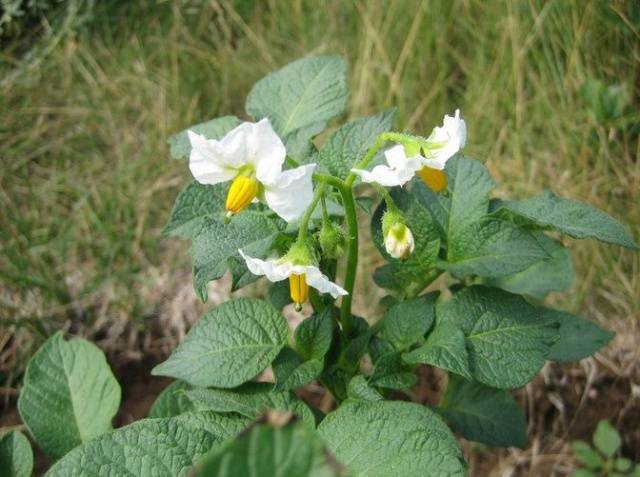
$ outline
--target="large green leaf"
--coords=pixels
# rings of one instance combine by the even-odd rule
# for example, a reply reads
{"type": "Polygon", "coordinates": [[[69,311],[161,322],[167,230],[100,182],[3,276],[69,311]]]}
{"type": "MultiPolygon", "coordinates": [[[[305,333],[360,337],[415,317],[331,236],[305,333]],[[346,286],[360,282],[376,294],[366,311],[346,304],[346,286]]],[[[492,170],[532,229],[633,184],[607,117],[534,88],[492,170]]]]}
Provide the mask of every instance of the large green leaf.
{"type": "Polygon", "coordinates": [[[170,136],[167,142],[170,146],[170,150],[171,156],[175,159],[180,159],[189,156],[191,149],[191,145],[186,131],[191,130],[199,134],[203,135],[208,139],[220,139],[228,132],[240,124],[240,120],[234,116],[223,116],[198,124],[192,126],[179,133],[170,136]]]}
{"type": "Polygon", "coordinates": [[[306,360],[313,359],[322,360],[329,349],[331,345],[334,327],[333,307],[328,307],[320,313],[313,314],[312,316],[302,321],[296,329],[294,334],[296,350],[306,360]]]}
{"type": "Polygon", "coordinates": [[[64,340],[62,332],[58,332],[44,343],[28,363],[23,385],[18,402],[20,416],[41,449],[54,459],[58,459],[75,447],[96,436],[111,430],[111,422],[119,407],[121,394],[120,388],[101,350],[91,343],[82,339],[64,340]]]}
{"type": "Polygon", "coordinates": [[[31,477],[33,468],[33,453],[28,440],[22,433],[15,431],[5,434],[0,440],[0,477],[31,477]]]}
{"type": "Polygon", "coordinates": [[[560,362],[577,361],[592,355],[609,342],[615,334],[614,333],[603,329],[593,322],[567,312],[549,309],[543,310],[543,318],[547,320],[559,323],[559,339],[554,343],[549,352],[547,359],[560,362]]]}
{"type": "Polygon", "coordinates": [[[234,390],[197,388],[186,391],[186,396],[196,410],[201,411],[207,410],[222,413],[237,413],[252,419],[256,418],[266,411],[273,410],[292,413],[296,415],[311,428],[315,427],[315,417],[310,408],[294,394],[288,391],[277,391],[270,383],[248,383],[234,390]]]}
{"type": "Polygon", "coordinates": [[[193,405],[186,395],[186,391],[192,389],[192,386],[187,383],[178,380],[173,382],[162,391],[155,400],[151,409],[150,409],[148,417],[153,418],[158,418],[173,417],[183,413],[193,411],[193,405]]]}
{"type": "Polygon", "coordinates": [[[508,391],[491,388],[478,383],[455,377],[451,377],[446,391],[443,397],[438,410],[452,426],[454,430],[469,440],[481,442],[488,445],[501,447],[514,446],[524,448],[527,444],[527,429],[526,420],[523,412],[508,391]]]}
{"type": "Polygon", "coordinates": [[[436,307],[436,320],[452,323],[460,327],[466,336],[472,376],[478,381],[495,388],[508,389],[520,387],[530,381],[543,365],[551,347],[558,337],[558,326],[555,322],[543,319],[543,313],[541,309],[526,302],[522,297],[498,289],[475,286],[460,291],[449,301],[436,307]]]}
{"type": "Polygon", "coordinates": [[[240,433],[251,423],[251,419],[235,414],[221,415],[210,412],[188,413],[173,418],[153,419],[144,419],[110,433],[102,435],[73,450],[49,470],[46,477],[119,477],[123,476],[150,477],[180,477],[186,475],[190,467],[200,459],[214,446],[240,433]]]}
{"type": "Polygon", "coordinates": [[[578,201],[560,198],[551,191],[547,190],[539,195],[523,201],[501,201],[495,214],[510,217],[515,216],[515,221],[522,221],[526,224],[538,226],[547,229],[555,230],[575,238],[594,238],[600,241],[637,249],[638,245],[619,222],[605,212],[578,201]]]}
{"type": "Polygon", "coordinates": [[[394,201],[404,214],[415,241],[415,248],[409,258],[403,261],[392,258],[386,251],[384,245],[384,240],[381,228],[381,220],[386,209],[384,202],[379,205],[372,218],[371,225],[372,239],[380,252],[390,264],[391,268],[386,273],[391,275],[385,278],[388,282],[392,280],[404,289],[410,282],[419,282],[424,279],[425,273],[432,269],[437,261],[440,248],[440,238],[429,211],[423,207],[417,199],[401,188],[394,188],[391,192],[394,201]]]}
{"type": "Polygon", "coordinates": [[[471,378],[468,353],[466,347],[466,340],[463,332],[455,323],[438,320],[434,329],[429,335],[425,343],[418,348],[408,353],[403,354],[402,358],[407,363],[412,365],[423,364],[427,364],[456,373],[467,378],[471,378]]]}
{"type": "Polygon", "coordinates": [[[258,212],[246,211],[232,218],[230,223],[226,224],[217,220],[207,218],[203,220],[200,232],[193,240],[192,248],[194,283],[195,290],[199,298],[205,302],[207,298],[207,285],[209,281],[216,280],[223,276],[228,267],[228,259],[233,258],[239,259],[238,249],[242,249],[248,255],[261,258],[265,256],[278,234],[278,229],[272,221],[258,212]]]}
{"type": "Polygon", "coordinates": [[[345,404],[327,416],[319,426],[319,432],[331,451],[340,462],[344,463],[354,476],[379,477],[399,476],[408,477],[462,477],[466,475],[466,469],[461,452],[454,437],[439,416],[425,407],[413,403],[380,401],[378,402],[357,402],[345,404]]]}
{"type": "Polygon", "coordinates": [[[358,119],[346,124],[332,134],[326,141],[316,158],[317,162],[328,169],[331,174],[343,179],[347,177],[356,163],[362,159],[381,133],[388,131],[392,128],[395,117],[396,109],[391,109],[375,116],[358,119]]]}
{"type": "Polygon", "coordinates": [[[559,242],[541,232],[537,232],[533,234],[548,256],[542,259],[520,272],[489,282],[492,286],[496,286],[512,293],[527,295],[542,301],[551,291],[562,291],[570,287],[576,278],[570,252],[559,242]]]}
{"type": "Polygon", "coordinates": [[[226,302],[206,313],[188,333],[183,343],[178,346],[169,359],[154,368],[151,374],[169,376],[183,380],[195,386],[213,386],[227,388],[234,387],[247,382],[270,365],[287,341],[289,332],[287,323],[278,310],[263,300],[244,298],[226,302]]]}
{"type": "Polygon", "coordinates": [[[433,324],[435,316],[435,295],[431,294],[408,300],[399,302],[392,306],[385,314],[378,326],[382,337],[393,343],[397,349],[401,350],[407,348],[424,337],[433,324]]]}
{"type": "Polygon", "coordinates": [[[476,275],[489,278],[501,278],[525,270],[541,260],[549,258],[547,253],[531,233],[507,221],[492,219],[484,219],[470,225],[449,242],[447,257],[448,262],[447,269],[456,276],[476,275]]]}
{"type": "Polygon", "coordinates": [[[247,98],[246,110],[257,119],[268,117],[274,128],[284,140],[287,147],[288,154],[298,160],[303,159],[305,154],[310,149],[305,145],[310,143],[310,139],[323,130],[330,119],[342,113],[347,102],[348,92],[346,81],[346,63],[338,56],[319,56],[300,59],[265,77],[254,85],[247,98]]]}
{"type": "Polygon", "coordinates": [[[334,465],[324,451],[324,444],[313,430],[299,425],[295,425],[282,428],[256,426],[248,435],[232,441],[218,449],[205,459],[196,475],[200,477],[277,477],[328,477],[338,475],[334,465]]]}
{"type": "Polygon", "coordinates": [[[177,236],[191,238],[195,237],[201,230],[204,219],[213,218],[223,221],[226,211],[224,206],[229,184],[205,185],[193,180],[178,196],[169,221],[163,230],[163,234],[171,236],[177,236]]]}

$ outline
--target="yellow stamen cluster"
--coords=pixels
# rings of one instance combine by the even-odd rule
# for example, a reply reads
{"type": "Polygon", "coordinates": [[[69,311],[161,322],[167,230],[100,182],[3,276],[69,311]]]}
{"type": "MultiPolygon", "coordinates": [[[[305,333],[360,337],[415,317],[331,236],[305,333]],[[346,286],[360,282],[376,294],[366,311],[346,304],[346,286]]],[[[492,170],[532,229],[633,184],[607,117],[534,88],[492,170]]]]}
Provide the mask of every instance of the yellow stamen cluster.
{"type": "Polygon", "coordinates": [[[257,180],[255,178],[242,175],[240,175],[234,179],[228,192],[225,206],[229,214],[235,214],[246,208],[257,195],[259,187],[257,180]]]}
{"type": "Polygon", "coordinates": [[[445,171],[427,167],[423,167],[417,174],[429,188],[430,188],[435,192],[441,192],[445,190],[447,186],[447,177],[445,171]]]}
{"type": "Polygon", "coordinates": [[[308,300],[309,288],[307,283],[305,274],[297,275],[299,274],[293,274],[289,276],[290,291],[290,295],[292,300],[295,304],[297,309],[308,300]]]}

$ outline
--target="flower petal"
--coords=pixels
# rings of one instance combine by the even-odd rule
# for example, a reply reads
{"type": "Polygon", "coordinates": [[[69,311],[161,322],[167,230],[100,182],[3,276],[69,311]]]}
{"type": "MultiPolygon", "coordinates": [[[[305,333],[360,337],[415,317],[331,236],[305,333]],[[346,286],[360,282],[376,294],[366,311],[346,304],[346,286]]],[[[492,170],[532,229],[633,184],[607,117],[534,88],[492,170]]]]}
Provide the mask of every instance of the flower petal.
{"type": "Polygon", "coordinates": [[[291,222],[299,218],[304,212],[309,205],[313,197],[313,192],[312,175],[316,165],[314,164],[310,164],[282,172],[271,183],[262,183],[265,185],[264,198],[269,207],[287,222],[291,222]]]}
{"type": "Polygon", "coordinates": [[[259,181],[263,183],[273,182],[282,171],[282,167],[286,157],[286,149],[282,141],[273,128],[268,118],[264,118],[257,123],[253,124],[250,133],[247,138],[247,150],[249,155],[256,170],[256,176],[259,181]]]}
{"type": "Polygon", "coordinates": [[[248,269],[255,275],[265,275],[270,281],[275,282],[283,280],[289,277],[292,272],[292,265],[288,263],[279,263],[279,261],[274,259],[268,260],[264,260],[247,256],[242,250],[238,250],[239,253],[245,261],[248,269]]]}
{"type": "Polygon", "coordinates": [[[229,166],[221,149],[219,141],[214,140],[210,140],[203,136],[189,130],[188,135],[192,148],[190,154],[189,163],[189,167],[195,179],[202,184],[215,184],[228,181],[234,178],[236,174],[235,168],[229,166]]]}
{"type": "Polygon", "coordinates": [[[334,298],[341,296],[348,295],[348,292],[336,284],[330,281],[328,277],[323,274],[316,266],[306,266],[304,272],[306,276],[307,284],[315,288],[322,293],[329,293],[334,298]]]}
{"type": "Polygon", "coordinates": [[[466,144],[466,123],[460,116],[460,110],[456,109],[454,117],[445,115],[443,121],[443,126],[434,128],[432,133],[428,140],[434,144],[434,147],[428,151],[428,155],[426,159],[423,163],[425,166],[440,170],[444,169],[447,160],[456,154],[466,144]]]}

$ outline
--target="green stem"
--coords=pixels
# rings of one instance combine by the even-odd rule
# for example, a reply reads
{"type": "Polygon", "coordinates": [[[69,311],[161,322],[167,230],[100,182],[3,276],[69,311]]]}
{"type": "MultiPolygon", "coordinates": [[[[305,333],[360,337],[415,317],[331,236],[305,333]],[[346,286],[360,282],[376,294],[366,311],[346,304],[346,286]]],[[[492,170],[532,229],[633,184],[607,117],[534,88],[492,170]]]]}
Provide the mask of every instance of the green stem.
{"type": "Polygon", "coordinates": [[[324,194],[325,184],[322,182],[318,184],[315,190],[311,203],[310,203],[300,221],[297,240],[298,243],[304,244],[306,240],[308,229],[309,222],[314,211],[319,201],[324,194]]]}
{"type": "Polygon", "coordinates": [[[387,210],[393,211],[400,212],[389,192],[386,188],[376,183],[372,184],[375,188],[380,194],[385,202],[387,210]]]}
{"type": "Polygon", "coordinates": [[[314,179],[320,183],[328,184],[336,188],[341,195],[345,214],[348,233],[347,239],[348,243],[346,269],[344,287],[348,294],[342,297],[340,313],[340,321],[342,325],[343,335],[349,337],[353,329],[353,323],[351,310],[353,293],[355,283],[358,260],[358,224],[352,187],[336,177],[324,174],[314,174],[314,179]]]}
{"type": "Polygon", "coordinates": [[[352,188],[345,185],[340,190],[344,206],[348,231],[348,252],[346,266],[346,270],[344,282],[344,286],[348,293],[348,295],[342,297],[341,308],[341,319],[344,335],[349,338],[353,328],[353,323],[351,310],[353,293],[357,271],[358,257],[358,225],[354,198],[352,188]]]}

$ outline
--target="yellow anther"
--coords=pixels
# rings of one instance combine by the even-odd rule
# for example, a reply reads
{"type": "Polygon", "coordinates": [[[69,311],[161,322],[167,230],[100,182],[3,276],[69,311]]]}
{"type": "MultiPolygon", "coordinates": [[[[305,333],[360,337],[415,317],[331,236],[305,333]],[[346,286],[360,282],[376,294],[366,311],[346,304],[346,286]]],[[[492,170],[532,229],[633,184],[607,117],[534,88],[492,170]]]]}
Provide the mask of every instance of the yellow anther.
{"type": "Polygon", "coordinates": [[[289,276],[290,291],[290,295],[292,300],[296,305],[296,309],[300,309],[301,305],[305,303],[308,299],[309,287],[307,283],[305,274],[297,275],[298,274],[293,274],[289,276]]]}
{"type": "Polygon", "coordinates": [[[441,192],[445,190],[447,186],[447,177],[445,171],[427,167],[424,167],[416,173],[422,179],[425,184],[435,192],[441,192]]]}
{"type": "Polygon", "coordinates": [[[258,192],[258,184],[257,179],[243,175],[240,175],[233,180],[226,199],[226,209],[229,213],[234,214],[239,212],[246,208],[256,196],[258,192]]]}

